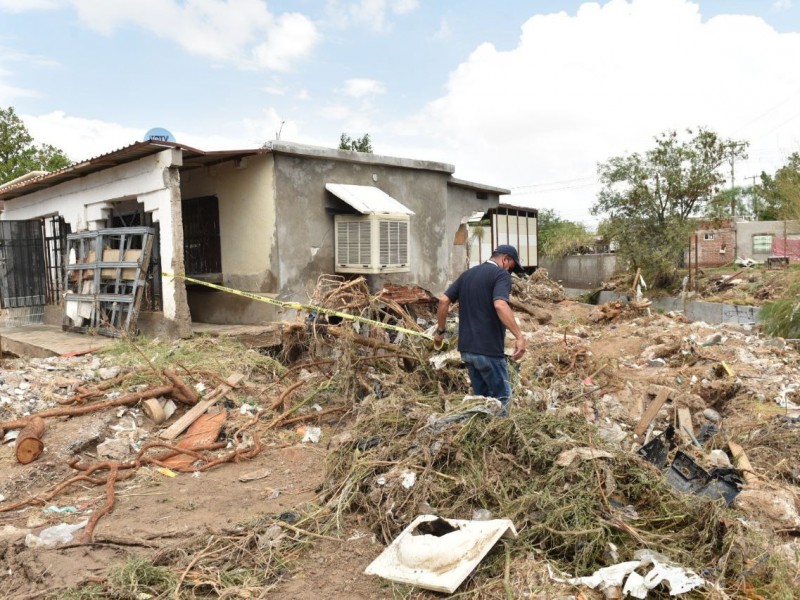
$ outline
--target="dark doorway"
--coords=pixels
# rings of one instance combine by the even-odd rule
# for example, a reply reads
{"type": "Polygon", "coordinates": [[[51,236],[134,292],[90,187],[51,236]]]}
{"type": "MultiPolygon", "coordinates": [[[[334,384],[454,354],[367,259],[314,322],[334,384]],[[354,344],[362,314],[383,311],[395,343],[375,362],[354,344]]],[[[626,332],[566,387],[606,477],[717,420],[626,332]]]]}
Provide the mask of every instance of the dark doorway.
{"type": "Polygon", "coordinates": [[[184,237],[184,267],[187,275],[213,275],[222,273],[220,235],[220,226],[218,200],[216,196],[206,196],[182,201],[182,214],[184,237]]]}

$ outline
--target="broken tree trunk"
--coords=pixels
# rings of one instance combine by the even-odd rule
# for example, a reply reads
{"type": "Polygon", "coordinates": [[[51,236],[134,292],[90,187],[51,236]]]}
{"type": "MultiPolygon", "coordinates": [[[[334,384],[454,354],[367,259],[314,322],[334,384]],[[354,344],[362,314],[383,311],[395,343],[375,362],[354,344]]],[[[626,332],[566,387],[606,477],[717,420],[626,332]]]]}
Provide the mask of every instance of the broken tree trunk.
{"type": "Polygon", "coordinates": [[[174,388],[172,395],[175,399],[183,403],[191,405],[196,405],[199,399],[196,391],[184,383],[172,369],[164,369],[163,372],[166,377],[173,383],[174,388]]]}
{"type": "Polygon", "coordinates": [[[34,461],[43,451],[44,445],[41,439],[45,430],[45,422],[42,417],[34,416],[18,435],[15,446],[16,457],[19,463],[24,464],[28,464],[34,461]]]}
{"type": "Polygon", "coordinates": [[[11,429],[18,429],[26,427],[32,419],[37,417],[44,418],[63,416],[76,416],[86,414],[107,408],[119,406],[132,405],[137,403],[145,399],[171,395],[174,386],[169,385],[167,386],[161,386],[141,392],[137,392],[125,395],[115,399],[81,406],[50,409],[40,412],[33,416],[4,422],[0,422],[0,429],[10,430],[11,429]]]}
{"type": "Polygon", "coordinates": [[[548,324],[552,319],[552,315],[548,312],[512,298],[507,302],[512,309],[518,310],[526,313],[533,317],[539,324],[548,324]]]}

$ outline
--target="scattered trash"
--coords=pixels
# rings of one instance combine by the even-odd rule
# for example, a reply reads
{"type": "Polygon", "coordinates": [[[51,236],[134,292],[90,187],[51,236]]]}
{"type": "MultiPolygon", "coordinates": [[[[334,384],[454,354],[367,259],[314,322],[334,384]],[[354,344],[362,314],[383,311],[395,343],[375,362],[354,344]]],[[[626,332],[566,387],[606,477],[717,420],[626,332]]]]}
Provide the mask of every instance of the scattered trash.
{"type": "Polygon", "coordinates": [[[416,482],[417,477],[415,472],[406,472],[402,474],[401,484],[405,489],[409,489],[413,487],[416,482]]]}
{"type": "Polygon", "coordinates": [[[271,475],[271,470],[266,468],[244,474],[239,477],[239,482],[246,482],[258,480],[263,479],[271,475]]]}
{"type": "Polygon", "coordinates": [[[575,585],[582,585],[605,592],[620,588],[623,596],[631,595],[635,598],[645,599],[650,591],[665,582],[671,596],[679,595],[706,584],[704,579],[692,571],[675,565],[662,556],[650,550],[639,550],[634,553],[635,560],[621,563],[599,569],[589,576],[564,579],[551,575],[554,580],[575,585]],[[636,571],[643,567],[652,567],[643,576],[636,571]]]}
{"type": "Polygon", "coordinates": [[[52,505],[45,508],[45,512],[55,513],[62,514],[72,514],[77,512],[79,510],[73,506],[68,506],[60,507],[52,505]]]}
{"type": "Polygon", "coordinates": [[[25,543],[27,547],[34,548],[44,546],[50,546],[69,543],[73,538],[73,534],[83,528],[88,524],[89,520],[86,519],[74,524],[68,524],[64,523],[44,529],[38,535],[30,534],[26,536],[25,543]]]}
{"type": "Polygon", "coordinates": [[[613,458],[613,454],[608,452],[587,447],[580,447],[563,451],[557,459],[555,464],[564,467],[570,467],[583,461],[604,458],[613,458]]]}
{"type": "Polygon", "coordinates": [[[322,435],[322,431],[320,427],[307,426],[303,426],[297,429],[297,433],[302,436],[301,442],[319,443],[322,435]]]}
{"type": "Polygon", "coordinates": [[[731,504],[741,489],[743,482],[736,469],[723,469],[715,468],[709,473],[702,468],[687,454],[679,450],[676,454],[672,464],[666,475],[666,480],[675,488],[684,492],[706,496],[714,500],[724,499],[727,505],[731,504]]]}

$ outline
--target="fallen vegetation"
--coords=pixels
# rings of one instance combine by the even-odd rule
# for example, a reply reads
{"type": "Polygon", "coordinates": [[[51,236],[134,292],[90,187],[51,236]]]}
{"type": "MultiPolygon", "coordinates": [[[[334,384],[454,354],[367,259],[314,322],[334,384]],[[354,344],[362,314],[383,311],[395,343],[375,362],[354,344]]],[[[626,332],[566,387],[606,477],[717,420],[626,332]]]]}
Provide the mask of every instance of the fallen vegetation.
{"type": "MultiPolygon", "coordinates": [[[[389,326],[380,326],[314,314],[284,325],[280,346],[254,350],[225,337],[197,337],[184,341],[124,340],[96,356],[5,361],[0,406],[3,433],[17,431],[37,415],[45,421],[43,454],[26,465],[17,461],[9,438],[0,455],[0,568],[9,575],[14,598],[177,598],[342,597],[438,597],[430,592],[360,574],[364,567],[420,513],[460,519],[509,518],[520,536],[499,543],[459,589],[458,597],[603,597],[604,593],[567,580],[633,559],[646,548],[704,580],[686,598],[795,598],[800,585],[798,574],[800,411],[798,354],[792,346],[747,327],[707,325],[649,312],[646,303],[595,308],[573,302],[542,271],[513,285],[516,314],[529,340],[529,351],[512,375],[515,399],[510,418],[491,417],[491,402],[470,396],[467,375],[452,350],[436,352],[424,332],[434,324],[435,300],[422,289],[391,287],[373,296],[363,280],[322,279],[314,294],[315,304],[389,326]],[[673,461],[681,455],[734,498],[675,488],[673,461]],[[51,547],[41,542],[46,530],[61,523],[76,526],[74,536],[51,547]],[[163,436],[198,405],[203,411],[173,440],[163,436]],[[662,443],[663,464],[641,449],[662,443]],[[156,423],[171,401],[176,412],[156,423]],[[144,412],[143,399],[160,403],[144,412]],[[304,573],[319,577],[304,584],[304,573]]],[[[670,591],[662,583],[647,597],[666,597],[670,591]]]]}

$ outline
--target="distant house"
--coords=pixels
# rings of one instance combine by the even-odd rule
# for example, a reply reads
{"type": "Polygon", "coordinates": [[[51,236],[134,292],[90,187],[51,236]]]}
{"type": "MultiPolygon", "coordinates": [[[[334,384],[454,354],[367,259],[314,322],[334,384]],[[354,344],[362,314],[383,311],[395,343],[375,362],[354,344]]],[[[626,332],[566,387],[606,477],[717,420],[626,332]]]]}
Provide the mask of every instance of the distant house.
{"type": "Polygon", "coordinates": [[[0,201],[6,206],[0,217],[0,250],[12,243],[32,250],[15,271],[36,273],[21,279],[13,274],[13,263],[0,273],[0,308],[35,302],[59,305],[64,256],[65,233],[134,226],[152,226],[157,234],[142,309],[149,312],[141,326],[187,336],[192,322],[253,324],[275,319],[275,310],[268,304],[160,276],[161,271],[180,273],[240,290],[283,300],[306,301],[321,274],[339,273],[348,277],[364,274],[375,289],[388,279],[399,284],[415,283],[438,294],[465,265],[467,248],[459,234],[466,217],[498,208],[499,198],[509,190],[453,178],[455,168],[448,164],[300,145],[276,141],[262,148],[207,152],[179,144],[152,140],[137,143],[52,173],[38,174],[0,187],[0,201]]]}
{"type": "Polygon", "coordinates": [[[714,222],[701,222],[691,237],[686,259],[693,265],[704,267],[720,266],[733,262],[737,258],[752,259],[763,263],[771,256],[784,256],[784,251],[791,260],[800,260],[800,221],[757,221],[753,222],[730,219],[714,222]]]}

